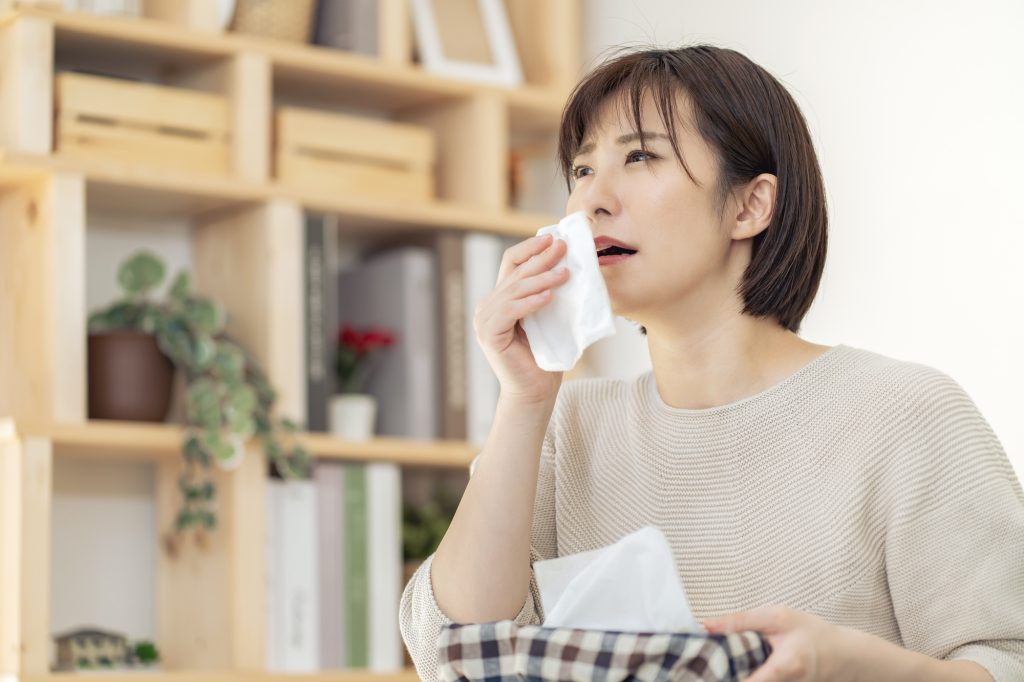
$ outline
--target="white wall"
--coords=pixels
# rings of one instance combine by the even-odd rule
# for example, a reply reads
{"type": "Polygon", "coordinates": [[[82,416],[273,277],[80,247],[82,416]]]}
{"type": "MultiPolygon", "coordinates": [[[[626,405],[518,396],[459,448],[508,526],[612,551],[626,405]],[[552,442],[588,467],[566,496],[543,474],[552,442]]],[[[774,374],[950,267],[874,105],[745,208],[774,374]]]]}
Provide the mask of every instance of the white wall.
{"type": "MultiPolygon", "coordinates": [[[[1024,421],[1020,417],[1020,389],[1024,382],[1024,286],[1018,276],[1024,245],[1024,216],[1017,205],[1024,185],[1024,42],[1020,38],[1024,6],[1019,0],[986,0],[970,3],[927,0],[878,3],[825,3],[814,0],[755,1],[667,0],[590,0],[586,1],[586,57],[591,60],[611,45],[626,43],[673,45],[706,42],[739,50],[781,79],[801,106],[815,140],[825,178],[831,217],[830,252],[819,296],[805,320],[801,336],[828,345],[841,343],[936,367],[952,376],[967,390],[996,431],[1019,475],[1024,479],[1024,421]]],[[[650,367],[645,343],[626,326],[591,355],[600,374],[629,377],[650,367]]]]}

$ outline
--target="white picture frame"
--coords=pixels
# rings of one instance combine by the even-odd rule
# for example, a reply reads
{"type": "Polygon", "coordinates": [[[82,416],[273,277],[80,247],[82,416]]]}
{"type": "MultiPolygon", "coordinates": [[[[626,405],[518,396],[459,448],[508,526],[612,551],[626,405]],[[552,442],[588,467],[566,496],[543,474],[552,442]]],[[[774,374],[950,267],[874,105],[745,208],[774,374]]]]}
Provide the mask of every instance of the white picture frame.
{"type": "MultiPolygon", "coordinates": [[[[450,0],[410,0],[413,16],[413,23],[423,68],[433,73],[463,80],[508,87],[517,87],[523,83],[523,75],[513,35],[503,0],[463,0],[475,2],[482,25],[481,29],[486,37],[491,57],[490,61],[471,61],[451,55],[442,37],[445,28],[440,25],[434,3],[444,3],[450,0]]],[[[472,21],[472,17],[462,16],[461,20],[472,21]]]]}

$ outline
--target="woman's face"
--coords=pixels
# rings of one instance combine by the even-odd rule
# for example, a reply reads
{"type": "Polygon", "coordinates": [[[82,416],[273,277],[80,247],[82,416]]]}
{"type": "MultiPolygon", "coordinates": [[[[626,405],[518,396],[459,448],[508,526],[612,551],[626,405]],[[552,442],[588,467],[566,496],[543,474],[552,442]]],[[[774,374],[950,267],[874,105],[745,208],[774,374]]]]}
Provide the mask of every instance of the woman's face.
{"type": "MultiPolygon", "coordinates": [[[[667,318],[688,318],[721,309],[724,298],[739,300],[735,291],[747,262],[738,263],[730,230],[719,217],[716,202],[717,159],[690,123],[685,100],[680,97],[676,115],[687,120],[676,124],[679,148],[699,186],[691,179],[677,159],[652,98],[648,95],[643,102],[641,118],[648,150],[641,149],[631,114],[624,112],[619,99],[609,98],[602,106],[595,129],[588,132],[573,165],[574,185],[567,202],[567,213],[582,210],[592,219],[595,241],[607,236],[637,250],[633,256],[599,260],[615,313],[645,325],[667,318]]],[[[730,207],[721,216],[730,216],[730,207]]]]}

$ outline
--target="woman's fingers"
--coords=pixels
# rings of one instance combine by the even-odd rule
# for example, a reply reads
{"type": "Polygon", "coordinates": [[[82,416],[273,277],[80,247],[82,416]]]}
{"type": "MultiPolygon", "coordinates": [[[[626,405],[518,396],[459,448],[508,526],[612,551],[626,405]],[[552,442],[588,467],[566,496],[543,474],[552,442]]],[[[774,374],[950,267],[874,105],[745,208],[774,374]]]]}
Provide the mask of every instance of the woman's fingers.
{"type": "Polygon", "coordinates": [[[503,288],[503,295],[515,300],[538,293],[546,289],[552,289],[564,283],[568,277],[568,269],[563,266],[552,269],[547,269],[537,274],[520,278],[513,277],[509,283],[503,288]]]}
{"type": "MultiPolygon", "coordinates": [[[[525,264],[535,268],[534,264],[541,260],[549,263],[556,262],[564,253],[565,246],[563,240],[555,240],[552,235],[545,235],[526,240],[515,245],[506,250],[499,268],[497,284],[502,282],[515,271],[525,264]],[[559,253],[558,258],[552,260],[553,256],[552,250],[559,253]]],[[[527,274],[535,274],[531,272],[527,274]]]]}
{"type": "Polygon", "coordinates": [[[552,289],[546,290],[515,300],[496,310],[489,317],[481,319],[477,332],[483,338],[497,338],[511,331],[521,319],[540,309],[552,299],[552,289]]]}
{"type": "Polygon", "coordinates": [[[478,321],[478,330],[495,334],[504,333],[525,316],[541,308],[551,298],[552,290],[565,283],[569,277],[568,268],[560,267],[523,279],[516,280],[484,302],[476,317],[478,321]]]}

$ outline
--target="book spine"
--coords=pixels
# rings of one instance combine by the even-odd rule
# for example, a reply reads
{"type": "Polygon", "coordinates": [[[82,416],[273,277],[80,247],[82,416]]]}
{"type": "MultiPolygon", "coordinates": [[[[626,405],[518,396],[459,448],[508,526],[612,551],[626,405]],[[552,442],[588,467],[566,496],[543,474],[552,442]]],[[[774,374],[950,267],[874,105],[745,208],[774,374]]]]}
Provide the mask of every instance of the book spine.
{"type": "Polygon", "coordinates": [[[318,510],[318,529],[320,560],[319,584],[320,591],[320,670],[341,670],[345,665],[343,633],[344,629],[344,551],[343,507],[344,463],[331,461],[317,462],[314,472],[318,510]]]}
{"type": "Polygon", "coordinates": [[[464,282],[463,235],[444,231],[437,236],[438,309],[440,365],[439,398],[441,423],[439,432],[442,438],[464,440],[467,434],[466,411],[466,298],[464,282]]]}
{"type": "Polygon", "coordinates": [[[405,262],[408,269],[402,299],[403,315],[406,337],[403,350],[408,360],[409,404],[411,415],[408,437],[426,439],[440,438],[440,406],[437,398],[440,381],[437,364],[439,334],[437,314],[436,257],[428,250],[415,254],[405,262]]]}
{"type": "Polygon", "coordinates": [[[402,583],[401,516],[402,498],[401,471],[399,465],[388,463],[371,463],[366,465],[367,500],[369,509],[367,532],[371,541],[368,548],[369,593],[370,603],[368,628],[369,638],[369,667],[372,672],[385,673],[400,672],[404,664],[404,651],[398,624],[402,583]]]}
{"type": "Polygon", "coordinates": [[[324,226],[322,217],[306,215],[304,233],[305,266],[304,271],[305,311],[306,378],[307,400],[307,429],[311,431],[323,431],[327,429],[327,402],[329,398],[326,377],[331,368],[328,357],[328,348],[325,344],[328,338],[324,316],[327,309],[324,297],[330,280],[325,269],[324,226]]]}
{"type": "Polygon", "coordinates": [[[368,628],[369,620],[368,581],[368,542],[367,527],[368,521],[366,475],[366,464],[352,464],[346,465],[345,478],[345,583],[345,629],[347,657],[347,668],[367,669],[369,662],[368,628]]]}
{"type": "Polygon", "coordinates": [[[315,483],[310,480],[289,480],[283,484],[283,497],[280,532],[283,555],[282,581],[284,586],[283,640],[284,648],[282,668],[287,672],[316,672],[319,668],[319,598],[317,535],[317,508],[315,483]]]}
{"type": "Polygon", "coordinates": [[[481,445],[485,442],[496,410],[500,387],[497,378],[477,341],[473,324],[473,314],[478,303],[494,289],[498,275],[501,258],[504,250],[501,239],[493,235],[469,234],[464,237],[464,253],[466,329],[467,434],[466,438],[470,443],[481,445]]]}

